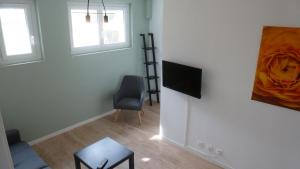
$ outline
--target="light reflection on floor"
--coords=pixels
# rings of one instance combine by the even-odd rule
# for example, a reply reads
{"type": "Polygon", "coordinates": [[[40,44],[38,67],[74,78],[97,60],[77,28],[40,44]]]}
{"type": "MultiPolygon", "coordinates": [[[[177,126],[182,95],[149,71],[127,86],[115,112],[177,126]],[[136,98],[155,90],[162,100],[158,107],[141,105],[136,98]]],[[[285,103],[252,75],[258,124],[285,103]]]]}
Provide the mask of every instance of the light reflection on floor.
{"type": "Polygon", "coordinates": [[[151,158],[145,157],[141,159],[143,162],[148,162],[152,159],[151,158]]]}

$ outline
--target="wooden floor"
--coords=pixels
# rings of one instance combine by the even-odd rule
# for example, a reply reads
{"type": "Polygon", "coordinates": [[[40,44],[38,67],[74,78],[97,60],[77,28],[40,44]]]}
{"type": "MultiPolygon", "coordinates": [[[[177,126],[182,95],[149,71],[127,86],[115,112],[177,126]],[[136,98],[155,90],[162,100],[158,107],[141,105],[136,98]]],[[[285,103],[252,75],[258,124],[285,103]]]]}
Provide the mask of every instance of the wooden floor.
{"type": "MultiPolygon", "coordinates": [[[[52,169],[74,169],[75,167],[73,157],[74,152],[105,137],[111,137],[135,152],[135,168],[138,169],[222,169],[216,166],[165,140],[161,140],[157,136],[159,129],[159,105],[157,104],[150,108],[147,103],[144,107],[145,114],[143,117],[143,121],[142,126],[139,126],[138,116],[136,112],[122,112],[119,118],[118,122],[113,122],[113,116],[108,116],[75,129],[35,145],[33,147],[52,169]]],[[[121,169],[128,169],[128,161],[116,168],[121,169]]]]}

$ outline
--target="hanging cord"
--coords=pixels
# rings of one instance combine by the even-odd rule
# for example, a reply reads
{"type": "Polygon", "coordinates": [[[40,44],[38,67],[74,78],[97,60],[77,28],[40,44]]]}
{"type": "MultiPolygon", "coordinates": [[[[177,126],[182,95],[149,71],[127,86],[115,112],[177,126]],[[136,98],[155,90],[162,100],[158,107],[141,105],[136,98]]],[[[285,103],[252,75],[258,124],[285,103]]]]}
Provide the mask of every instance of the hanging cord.
{"type": "Polygon", "coordinates": [[[106,8],[104,2],[104,0],[102,0],[102,3],[104,10],[106,16],[106,8]]]}
{"type": "Polygon", "coordinates": [[[89,8],[90,0],[88,0],[87,7],[87,15],[89,15],[89,8]]]}
{"type": "MultiPolygon", "coordinates": [[[[88,0],[87,6],[87,10],[86,21],[87,22],[89,23],[91,20],[90,13],[89,12],[90,4],[90,0],[88,0]]],[[[105,13],[104,18],[104,22],[107,23],[108,21],[108,17],[106,11],[106,7],[104,3],[104,0],[102,0],[102,4],[104,11],[104,15],[105,13]]]]}

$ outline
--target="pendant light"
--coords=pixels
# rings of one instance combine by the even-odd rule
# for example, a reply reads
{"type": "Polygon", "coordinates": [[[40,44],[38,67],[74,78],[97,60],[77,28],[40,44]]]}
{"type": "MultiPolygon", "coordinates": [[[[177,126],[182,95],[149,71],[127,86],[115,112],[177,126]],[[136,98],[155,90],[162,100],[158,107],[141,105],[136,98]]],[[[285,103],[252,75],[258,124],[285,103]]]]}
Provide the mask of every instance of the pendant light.
{"type": "MultiPolygon", "coordinates": [[[[91,19],[89,11],[90,4],[90,0],[88,0],[87,5],[87,10],[86,21],[88,24],[91,20],[91,19]]],[[[109,21],[106,11],[106,7],[104,3],[104,0],[102,0],[102,4],[104,11],[104,17],[103,20],[104,18],[104,23],[108,23],[108,19],[109,21]]],[[[101,13],[99,14],[103,14],[103,13],[101,13]]]]}
{"type": "Polygon", "coordinates": [[[86,21],[88,23],[90,23],[91,19],[89,12],[89,8],[90,0],[88,0],[87,6],[87,10],[86,21]]]}
{"type": "Polygon", "coordinates": [[[104,16],[104,22],[107,23],[108,23],[108,17],[106,13],[106,6],[105,8],[104,0],[102,0],[102,3],[105,15],[104,16]]]}

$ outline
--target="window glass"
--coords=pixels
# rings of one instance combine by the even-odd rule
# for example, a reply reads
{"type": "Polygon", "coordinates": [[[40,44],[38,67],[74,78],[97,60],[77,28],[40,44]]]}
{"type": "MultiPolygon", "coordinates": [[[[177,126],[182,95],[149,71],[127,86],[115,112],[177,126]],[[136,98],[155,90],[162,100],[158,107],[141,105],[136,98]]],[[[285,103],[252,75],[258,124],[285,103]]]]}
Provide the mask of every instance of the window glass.
{"type": "Polygon", "coordinates": [[[29,34],[28,22],[27,24],[25,9],[13,9],[7,8],[9,9],[0,9],[1,25],[6,55],[8,56],[17,55],[28,54],[32,53],[30,33],[29,34]]]}
{"type": "Polygon", "coordinates": [[[109,21],[108,23],[103,23],[103,34],[104,44],[108,44],[123,43],[125,42],[126,35],[125,32],[126,27],[125,26],[125,22],[124,11],[122,10],[107,10],[109,21]]]}
{"type": "Polygon", "coordinates": [[[90,15],[91,19],[89,23],[85,21],[86,14],[86,10],[74,9],[71,10],[72,23],[73,43],[73,47],[77,48],[78,47],[96,46],[100,44],[99,33],[99,24],[96,10],[90,10],[90,15]]]}

